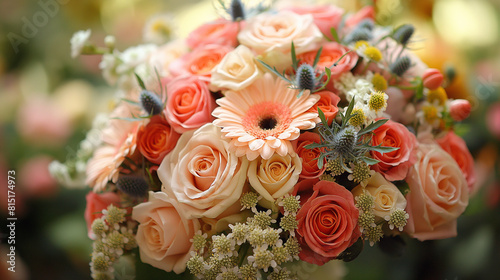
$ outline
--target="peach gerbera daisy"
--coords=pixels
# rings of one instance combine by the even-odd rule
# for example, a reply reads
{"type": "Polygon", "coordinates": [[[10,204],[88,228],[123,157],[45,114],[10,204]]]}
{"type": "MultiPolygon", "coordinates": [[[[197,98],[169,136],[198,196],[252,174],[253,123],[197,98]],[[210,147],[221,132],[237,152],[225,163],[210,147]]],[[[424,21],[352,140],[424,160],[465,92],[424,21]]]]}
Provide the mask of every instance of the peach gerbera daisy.
{"type": "Polygon", "coordinates": [[[120,119],[121,118],[131,118],[133,110],[135,115],[139,115],[139,111],[135,110],[130,104],[123,103],[111,113],[108,127],[102,131],[101,137],[102,143],[101,147],[97,148],[93,156],[88,163],[86,173],[87,175],[86,184],[93,188],[94,192],[98,192],[103,191],[109,181],[116,182],[119,174],[119,168],[126,157],[130,156],[134,153],[136,146],[137,133],[138,129],[143,122],[141,121],[132,121],[120,119]]]}
{"type": "Polygon", "coordinates": [[[297,97],[298,92],[292,89],[281,79],[274,79],[270,73],[266,73],[263,77],[257,80],[250,86],[239,91],[227,91],[225,97],[217,100],[218,107],[213,111],[212,115],[217,118],[213,123],[222,128],[225,137],[230,139],[230,149],[239,157],[245,155],[250,160],[256,159],[259,155],[265,159],[269,159],[275,152],[282,156],[294,153],[290,141],[299,137],[300,131],[314,128],[319,119],[317,112],[307,112],[321,97],[306,90],[301,97],[297,97]]]}

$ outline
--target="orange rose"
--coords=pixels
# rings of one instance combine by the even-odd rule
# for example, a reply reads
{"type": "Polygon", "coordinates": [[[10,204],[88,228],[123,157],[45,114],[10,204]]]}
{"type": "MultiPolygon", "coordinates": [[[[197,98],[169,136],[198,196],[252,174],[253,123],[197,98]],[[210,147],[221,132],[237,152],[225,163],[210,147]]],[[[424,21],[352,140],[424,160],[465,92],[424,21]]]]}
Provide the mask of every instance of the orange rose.
{"type": "Polygon", "coordinates": [[[329,125],[331,125],[331,124],[335,118],[338,112],[338,108],[337,105],[341,99],[335,93],[328,91],[327,90],[314,93],[320,95],[320,99],[309,111],[316,113],[318,112],[318,107],[323,112],[327,120],[329,125]]]}
{"type": "Polygon", "coordinates": [[[165,119],[162,116],[154,115],[146,126],[141,127],[138,133],[138,141],[137,139],[138,148],[142,155],[151,162],[159,165],[163,159],[175,146],[180,135],[173,130],[165,119]]]}
{"type": "Polygon", "coordinates": [[[298,6],[287,8],[287,10],[290,10],[295,13],[300,15],[307,14],[312,14],[315,24],[325,36],[332,40],[333,40],[333,36],[331,34],[331,28],[337,28],[342,20],[342,17],[344,13],[343,9],[336,6],[326,4],[328,5],[304,6],[298,6]]]}
{"type": "Polygon", "coordinates": [[[210,80],[212,69],[219,64],[226,54],[233,50],[233,48],[228,46],[211,44],[202,46],[192,51],[173,61],[169,66],[169,71],[174,77],[188,75],[195,75],[201,77],[199,78],[208,83],[210,80]]]}
{"type": "Polygon", "coordinates": [[[464,140],[458,136],[452,131],[450,131],[443,137],[436,140],[441,147],[443,149],[454,158],[464,175],[468,184],[470,193],[474,190],[474,185],[476,181],[475,171],[474,166],[474,160],[464,140]]]}
{"type": "Polygon", "coordinates": [[[310,179],[317,178],[323,174],[326,168],[326,164],[323,165],[325,166],[321,169],[318,168],[318,158],[320,155],[321,151],[319,148],[309,149],[305,148],[304,146],[315,143],[320,143],[320,138],[319,134],[314,133],[310,132],[306,132],[301,134],[297,140],[292,144],[295,146],[295,150],[298,155],[302,160],[302,170],[299,176],[301,178],[310,179]]]}
{"type": "MultiPolygon", "coordinates": [[[[313,193],[307,199],[297,214],[297,219],[299,223],[297,231],[299,241],[302,249],[299,255],[300,259],[307,262],[318,265],[322,265],[331,260],[336,258],[341,253],[356,242],[361,235],[358,223],[359,212],[354,203],[353,195],[344,187],[334,182],[324,181],[320,181],[312,185],[315,180],[305,180],[295,186],[301,191],[307,193],[309,188],[313,188],[313,193]]],[[[301,201],[306,197],[301,195],[301,201]]]]}
{"type": "Polygon", "coordinates": [[[211,122],[213,118],[211,114],[216,107],[216,103],[209,90],[207,84],[195,76],[188,76],[174,79],[167,84],[167,104],[165,110],[165,115],[167,120],[173,129],[178,133],[183,133],[187,131],[201,127],[203,124],[211,122]]]}
{"type": "MultiPolygon", "coordinates": [[[[335,63],[340,57],[349,51],[350,49],[336,42],[327,42],[322,45],[323,48],[318,62],[316,67],[323,71],[325,67],[330,67],[332,80],[339,77],[344,73],[349,71],[354,68],[358,60],[358,56],[355,52],[351,52],[345,56],[338,62],[337,66],[331,67],[335,63]]],[[[313,64],[317,53],[318,49],[298,55],[298,59],[302,62],[311,65],[313,64]]]]}
{"type": "Polygon", "coordinates": [[[456,226],[457,218],[463,213],[467,206],[469,196],[467,183],[464,176],[460,176],[461,170],[453,158],[436,144],[420,144],[417,153],[418,160],[410,169],[407,180],[410,190],[407,196],[407,206],[406,210],[409,215],[408,223],[404,230],[413,237],[421,240],[442,239],[456,236],[456,226]]]}
{"type": "Polygon", "coordinates": [[[398,148],[400,149],[387,153],[371,152],[372,157],[380,162],[372,166],[374,170],[382,174],[389,181],[403,180],[406,176],[410,167],[415,161],[414,150],[417,145],[416,137],[403,125],[394,121],[388,120],[385,124],[374,130],[374,134],[371,145],[375,146],[379,145],[398,148]]]}
{"type": "Polygon", "coordinates": [[[234,47],[238,45],[237,39],[237,35],[240,28],[241,23],[228,20],[224,19],[220,19],[210,22],[199,27],[190,33],[186,40],[187,45],[192,49],[205,45],[210,44],[215,44],[219,45],[232,46],[234,47]]]}

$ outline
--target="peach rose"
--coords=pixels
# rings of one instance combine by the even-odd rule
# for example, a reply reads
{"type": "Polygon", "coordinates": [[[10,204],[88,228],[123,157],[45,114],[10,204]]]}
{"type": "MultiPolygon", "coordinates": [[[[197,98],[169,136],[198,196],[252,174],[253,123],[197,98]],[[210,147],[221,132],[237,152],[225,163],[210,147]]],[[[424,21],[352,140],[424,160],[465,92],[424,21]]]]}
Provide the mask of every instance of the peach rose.
{"type": "Polygon", "coordinates": [[[185,214],[189,217],[199,217],[216,218],[239,200],[246,181],[248,162],[245,157],[239,158],[229,152],[229,142],[222,139],[222,135],[219,128],[210,123],[203,126],[197,130],[184,133],[180,138],[177,145],[164,159],[157,172],[162,184],[162,191],[177,199],[185,214]]]}
{"type": "Polygon", "coordinates": [[[460,137],[456,135],[453,131],[449,131],[445,136],[436,140],[443,150],[444,150],[454,158],[461,170],[466,180],[469,187],[469,192],[473,191],[476,180],[476,176],[474,166],[474,160],[464,140],[460,137]]]}
{"type": "Polygon", "coordinates": [[[169,69],[170,64],[174,61],[182,56],[188,52],[188,48],[185,44],[185,40],[177,39],[179,40],[172,41],[160,46],[152,52],[148,59],[148,65],[150,65],[153,71],[150,73],[154,73],[155,68],[158,71],[161,77],[166,77],[170,76],[169,69]]]}
{"type": "Polygon", "coordinates": [[[193,245],[190,241],[198,230],[200,230],[200,222],[196,219],[188,219],[180,207],[177,201],[163,192],[149,192],[149,201],[140,204],[134,207],[132,213],[132,218],[139,222],[136,236],[136,240],[139,247],[141,261],[168,272],[173,271],[178,274],[185,271],[187,262],[191,256],[190,251],[193,251],[193,245]]]}
{"type": "MultiPolygon", "coordinates": [[[[342,58],[338,63],[337,66],[331,67],[343,55],[349,51],[349,48],[346,47],[336,42],[327,42],[322,45],[323,48],[318,63],[317,63],[317,68],[318,68],[323,71],[325,67],[331,67],[331,78],[333,80],[341,76],[343,73],[350,71],[355,66],[358,60],[358,55],[356,54],[356,52],[351,52],[342,58]]],[[[297,57],[301,62],[309,64],[309,65],[312,65],[314,62],[317,53],[318,51],[318,48],[308,52],[298,55],[297,57]]]]}
{"type": "Polygon", "coordinates": [[[325,36],[332,40],[333,40],[331,33],[331,28],[337,29],[342,19],[344,13],[343,9],[336,6],[326,4],[328,5],[303,6],[291,7],[286,9],[300,15],[309,14],[313,16],[314,23],[325,36]]]}
{"type": "Polygon", "coordinates": [[[96,239],[91,229],[92,224],[94,220],[103,216],[102,210],[107,209],[108,206],[112,204],[118,207],[121,201],[119,195],[113,192],[108,192],[100,194],[96,193],[92,191],[86,195],[86,208],[84,214],[85,220],[87,225],[88,235],[90,239],[96,239]]]}
{"type": "Polygon", "coordinates": [[[210,22],[199,27],[190,33],[186,39],[187,45],[192,49],[196,48],[203,45],[212,44],[223,45],[235,47],[238,45],[237,39],[237,35],[240,28],[240,23],[224,19],[220,19],[210,22]]]}
{"type": "Polygon", "coordinates": [[[217,66],[213,68],[211,75],[211,86],[215,89],[228,89],[236,91],[248,86],[260,76],[260,71],[255,61],[253,52],[245,46],[241,45],[227,54],[220,62],[217,66]]]}
{"type": "Polygon", "coordinates": [[[242,29],[238,35],[238,39],[242,45],[246,46],[253,50],[258,54],[266,53],[275,50],[285,53],[290,53],[292,40],[293,41],[297,55],[315,48],[317,43],[321,41],[323,37],[322,33],[314,23],[312,15],[299,15],[289,11],[280,11],[275,13],[268,12],[259,14],[255,17],[242,29]]]}
{"type": "Polygon", "coordinates": [[[208,83],[210,80],[212,69],[219,64],[226,54],[234,49],[231,47],[220,45],[211,44],[199,47],[181,57],[170,64],[169,69],[170,72],[174,77],[188,75],[195,75],[200,77],[200,79],[208,83]]]}
{"type": "Polygon", "coordinates": [[[318,107],[323,112],[326,118],[329,125],[333,122],[338,112],[338,108],[337,106],[340,100],[341,100],[339,96],[332,92],[324,90],[324,91],[314,93],[320,95],[320,99],[309,111],[317,113],[318,111],[318,107]]]}
{"type": "Polygon", "coordinates": [[[371,145],[375,146],[380,145],[388,147],[394,147],[400,149],[387,153],[371,152],[372,157],[380,162],[372,166],[372,169],[382,174],[389,181],[403,180],[406,176],[410,167],[415,161],[414,150],[417,145],[416,137],[403,125],[394,121],[388,120],[387,122],[375,130],[371,145]]]}
{"type": "Polygon", "coordinates": [[[251,186],[268,202],[274,202],[275,200],[292,191],[293,187],[297,182],[302,169],[301,159],[295,154],[294,155],[288,154],[285,156],[281,156],[276,153],[267,160],[259,158],[251,162],[248,169],[248,178],[251,186]]]}
{"type": "Polygon", "coordinates": [[[464,176],[458,176],[462,172],[453,158],[436,144],[420,144],[417,153],[418,160],[411,168],[408,174],[407,182],[409,186],[410,191],[406,197],[407,201],[407,206],[406,210],[409,215],[408,223],[404,230],[413,237],[420,240],[441,239],[456,236],[456,220],[463,213],[467,206],[469,196],[467,183],[464,176]]]}
{"type": "Polygon", "coordinates": [[[392,210],[398,209],[405,210],[407,203],[405,198],[399,189],[395,185],[388,181],[379,173],[375,173],[368,181],[368,182],[365,188],[360,185],[356,186],[352,191],[355,198],[363,194],[363,190],[366,190],[374,199],[374,207],[373,211],[378,220],[383,220],[386,216],[390,216],[392,210]]]}
{"type": "MultiPolygon", "coordinates": [[[[297,219],[299,223],[296,231],[302,249],[299,255],[300,259],[312,264],[321,265],[337,257],[345,250],[356,242],[361,235],[358,223],[359,212],[354,203],[353,195],[344,187],[334,182],[324,181],[320,181],[311,186],[313,189],[313,194],[306,200],[297,214],[297,219]]],[[[314,180],[306,180],[310,184],[314,180]]],[[[305,200],[302,196],[300,200],[305,200]]],[[[302,186],[303,189],[308,186],[302,186]]]]}
{"type": "Polygon", "coordinates": [[[146,126],[142,126],[138,132],[137,141],[138,148],[142,155],[151,162],[159,165],[163,159],[175,146],[180,135],[173,130],[163,116],[156,115],[151,118],[149,123],[146,126]]]}
{"type": "Polygon", "coordinates": [[[216,106],[215,101],[210,92],[206,83],[202,81],[196,76],[189,76],[187,77],[180,77],[173,80],[167,84],[167,104],[165,110],[165,115],[167,120],[173,129],[178,133],[183,133],[189,130],[195,129],[200,127],[204,124],[213,121],[212,112],[216,106]]]}
{"type": "Polygon", "coordinates": [[[318,148],[308,149],[304,146],[315,143],[320,143],[321,139],[319,134],[314,133],[310,132],[306,132],[301,134],[297,140],[293,142],[293,144],[295,151],[302,160],[302,170],[299,176],[300,178],[309,179],[317,178],[323,174],[326,168],[326,158],[325,160],[323,168],[321,169],[318,168],[318,159],[322,151],[318,148]]]}

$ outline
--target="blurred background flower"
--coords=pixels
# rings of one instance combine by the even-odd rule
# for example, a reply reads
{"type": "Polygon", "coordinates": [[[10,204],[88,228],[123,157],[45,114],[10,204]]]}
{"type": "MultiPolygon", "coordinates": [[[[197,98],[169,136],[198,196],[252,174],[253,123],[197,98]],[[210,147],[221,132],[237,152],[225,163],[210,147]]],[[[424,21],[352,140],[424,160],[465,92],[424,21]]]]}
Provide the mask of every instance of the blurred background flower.
{"type": "MultiPolygon", "coordinates": [[[[47,171],[51,160],[63,161],[76,155],[76,151],[97,114],[112,109],[114,91],[102,77],[99,67],[101,56],[82,56],[72,60],[69,41],[75,31],[91,29],[91,40],[104,47],[106,35],[116,36],[116,49],[121,50],[145,42],[160,43],[164,40],[186,37],[195,27],[217,17],[212,0],[111,0],[107,1],[39,0],[0,1],[0,62],[0,208],[0,219],[7,221],[7,171],[14,170],[16,174],[16,256],[16,273],[6,273],[7,247],[5,243],[8,229],[3,225],[0,231],[2,242],[0,249],[0,279],[89,279],[91,242],[87,235],[84,214],[86,189],[67,189],[57,184],[47,171]]],[[[359,10],[364,4],[376,4],[377,22],[394,27],[407,22],[416,26],[417,34],[410,46],[428,65],[447,74],[447,92],[450,98],[468,99],[472,105],[472,115],[460,125],[457,133],[464,137],[476,161],[477,193],[470,203],[465,215],[459,219],[458,237],[439,241],[393,240],[372,248],[367,246],[359,258],[343,267],[335,264],[337,278],[352,279],[494,279],[499,275],[500,237],[500,121],[500,2],[493,0],[392,0],[352,1],[303,0],[299,1],[278,1],[280,6],[292,3],[335,3],[349,11],[359,10]]],[[[138,262],[136,279],[155,279],[157,272],[138,262]]],[[[125,260],[119,274],[126,277],[128,266],[125,260]]]]}

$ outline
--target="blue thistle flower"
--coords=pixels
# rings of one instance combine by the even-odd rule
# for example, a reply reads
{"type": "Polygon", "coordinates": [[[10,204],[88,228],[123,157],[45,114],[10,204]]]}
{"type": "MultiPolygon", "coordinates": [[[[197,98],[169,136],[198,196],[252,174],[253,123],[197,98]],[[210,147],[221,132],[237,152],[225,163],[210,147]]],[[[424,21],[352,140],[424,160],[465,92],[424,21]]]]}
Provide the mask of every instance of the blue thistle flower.
{"type": "Polygon", "coordinates": [[[352,154],[355,147],[357,143],[358,139],[357,133],[354,127],[348,126],[339,131],[334,137],[332,144],[332,148],[340,154],[344,158],[348,157],[352,154]]]}
{"type": "Polygon", "coordinates": [[[146,90],[142,90],[141,94],[140,95],[140,102],[142,106],[142,107],[146,112],[147,113],[151,115],[156,115],[161,113],[163,109],[163,104],[160,98],[154,93],[150,91],[146,90]]]}
{"type": "Polygon", "coordinates": [[[415,30],[414,26],[410,24],[404,24],[395,31],[393,37],[395,40],[404,46],[406,46],[413,34],[415,30]]]}
{"type": "Polygon", "coordinates": [[[307,64],[303,64],[297,69],[296,80],[296,85],[298,89],[303,90],[307,90],[307,89],[312,91],[315,89],[316,85],[315,72],[313,67],[307,64]]]}
{"type": "Polygon", "coordinates": [[[245,12],[243,3],[239,0],[232,0],[230,5],[230,9],[229,11],[233,21],[237,21],[244,20],[245,18],[245,12]]]}
{"type": "Polygon", "coordinates": [[[372,31],[374,27],[374,23],[372,19],[365,19],[358,23],[359,24],[355,27],[358,29],[358,28],[362,29],[366,29],[370,31],[372,31]]]}
{"type": "Polygon", "coordinates": [[[396,61],[391,64],[389,68],[392,73],[396,75],[401,77],[411,66],[411,61],[409,57],[405,56],[401,57],[399,57],[396,61]]]}
{"type": "Polygon", "coordinates": [[[127,175],[123,175],[117,180],[116,186],[119,190],[128,195],[133,197],[140,198],[146,196],[149,189],[149,185],[144,178],[140,176],[127,175]]]}
{"type": "Polygon", "coordinates": [[[368,41],[372,39],[373,37],[371,32],[369,29],[362,27],[357,27],[347,35],[346,36],[344,40],[346,44],[347,44],[359,41],[368,41]]]}

